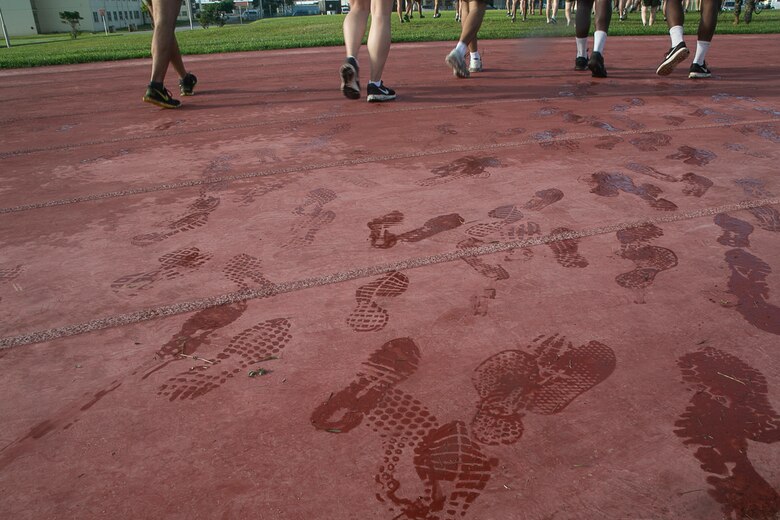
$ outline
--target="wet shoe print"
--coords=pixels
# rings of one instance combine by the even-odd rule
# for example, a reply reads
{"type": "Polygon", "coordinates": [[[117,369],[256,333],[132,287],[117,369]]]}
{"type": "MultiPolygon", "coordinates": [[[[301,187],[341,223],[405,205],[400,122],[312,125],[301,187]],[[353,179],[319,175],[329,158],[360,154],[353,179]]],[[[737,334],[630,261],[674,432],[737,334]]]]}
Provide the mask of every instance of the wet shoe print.
{"type": "Polygon", "coordinates": [[[615,353],[608,346],[595,341],[576,347],[563,336],[554,335],[550,337],[541,336],[525,348],[499,352],[486,360],[476,368],[472,380],[480,398],[477,412],[472,421],[474,436],[479,442],[490,445],[516,443],[525,431],[521,419],[528,413],[551,415],[561,412],[580,395],[605,380],[614,370],[616,363],[615,353]]]}
{"type": "Polygon", "coordinates": [[[676,267],[678,260],[676,254],[669,249],[647,244],[651,241],[663,235],[663,230],[652,224],[648,224],[634,228],[618,231],[616,235],[621,245],[620,256],[624,259],[633,261],[636,269],[619,275],[614,279],[618,285],[631,289],[643,289],[649,287],[660,272],[676,267]]]}
{"type": "Polygon", "coordinates": [[[418,182],[420,186],[434,186],[462,179],[482,179],[490,177],[490,173],[487,168],[500,167],[501,164],[500,160],[494,157],[465,156],[449,163],[432,169],[431,172],[434,176],[418,182]]]}
{"type": "Polygon", "coordinates": [[[401,272],[393,271],[370,283],[359,287],[355,294],[357,305],[346,321],[349,327],[356,332],[371,332],[383,329],[389,321],[389,313],[377,302],[383,302],[388,299],[398,297],[407,290],[409,283],[408,277],[401,272]]]}
{"type": "MultiPolygon", "coordinates": [[[[549,242],[548,245],[551,249],[556,260],[561,266],[568,268],[583,268],[588,266],[588,260],[578,253],[579,239],[570,238],[549,242]]],[[[565,227],[552,230],[551,235],[557,235],[569,233],[573,231],[565,227]]]]}
{"type": "Polygon", "coordinates": [[[733,355],[711,347],[708,347],[682,356],[678,361],[684,382],[690,385],[691,399],[685,411],[675,423],[675,433],[692,451],[702,470],[709,474],[706,480],[710,487],[708,494],[720,504],[725,518],[775,520],[780,513],[780,495],[756,470],[750,460],[750,441],[758,443],[780,443],[780,417],[769,402],[767,381],[763,374],[733,355]]]}
{"type": "Polygon", "coordinates": [[[734,308],[752,325],[759,329],[773,334],[780,335],[780,307],[769,302],[769,287],[766,281],[772,270],[768,264],[759,258],[741,249],[733,249],[726,252],[725,259],[730,271],[730,275],[727,287],[729,292],[737,297],[738,303],[734,308]]]}
{"type": "Polygon", "coordinates": [[[588,181],[591,187],[591,193],[604,197],[617,197],[621,192],[633,194],[644,200],[654,209],[662,211],[675,211],[679,208],[673,203],[663,198],[658,197],[663,191],[656,186],[648,183],[636,186],[631,178],[622,173],[614,172],[605,172],[601,171],[591,175],[591,177],[588,181]]]}
{"type": "Polygon", "coordinates": [[[750,223],[724,213],[720,213],[715,216],[714,221],[716,225],[723,229],[723,233],[716,241],[725,246],[734,248],[749,247],[750,243],[749,237],[755,228],[750,223]]]}
{"type": "Polygon", "coordinates": [[[167,398],[171,401],[177,400],[196,399],[218,388],[231,379],[264,361],[268,361],[280,353],[292,339],[290,332],[291,325],[287,319],[279,318],[263,322],[245,330],[233,337],[225,348],[211,359],[207,363],[173,377],[159,387],[158,394],[167,398]]]}
{"type": "Polygon", "coordinates": [[[160,268],[147,272],[127,275],[120,278],[111,283],[111,288],[116,292],[126,292],[128,296],[136,296],[140,291],[152,288],[158,280],[171,280],[185,275],[186,271],[195,271],[211,259],[212,255],[208,253],[202,253],[197,247],[193,247],[175,251],[162,256],[158,260],[160,264],[160,268]]]}
{"type": "Polygon", "coordinates": [[[218,206],[221,200],[217,197],[207,196],[204,192],[197,199],[187,207],[187,213],[167,224],[163,223],[158,225],[163,230],[153,233],[134,236],[131,241],[132,245],[143,246],[147,246],[167,239],[177,234],[193,230],[203,226],[207,223],[210,215],[218,206]]]}
{"type": "Polygon", "coordinates": [[[412,375],[416,370],[420,360],[420,350],[411,338],[398,338],[384,344],[370,356],[349,386],[329,397],[313,411],[311,421],[315,428],[340,433],[348,432],[360,424],[366,416],[388,392],[398,384],[412,375]]]}
{"type": "Polygon", "coordinates": [[[459,214],[455,213],[433,217],[427,221],[420,227],[397,235],[389,231],[389,227],[394,226],[403,221],[403,214],[395,211],[387,215],[380,217],[369,222],[370,238],[372,247],[386,249],[394,246],[399,243],[404,242],[410,243],[422,241],[443,232],[452,230],[462,225],[465,221],[459,214]]]}

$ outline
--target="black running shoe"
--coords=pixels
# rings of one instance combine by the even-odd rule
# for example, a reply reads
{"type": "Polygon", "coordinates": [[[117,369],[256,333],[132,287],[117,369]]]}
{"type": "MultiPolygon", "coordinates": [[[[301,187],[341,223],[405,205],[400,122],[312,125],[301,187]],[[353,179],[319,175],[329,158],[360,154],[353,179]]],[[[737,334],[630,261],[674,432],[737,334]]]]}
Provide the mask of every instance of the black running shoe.
{"type": "Polygon", "coordinates": [[[196,76],[190,73],[187,73],[184,78],[180,79],[179,83],[181,95],[184,96],[191,96],[195,94],[193,90],[197,82],[196,76]]]}
{"type": "Polygon", "coordinates": [[[177,108],[181,105],[180,101],[172,98],[170,93],[166,88],[149,85],[142,99],[145,102],[153,104],[163,108],[177,108]]]}
{"type": "Polygon", "coordinates": [[[583,71],[588,70],[588,58],[584,57],[578,57],[575,59],[575,63],[574,70],[579,71],[583,71]]]}
{"type": "Polygon", "coordinates": [[[678,63],[684,60],[689,56],[690,52],[683,41],[676,46],[670,49],[666,55],[664,60],[660,65],[656,71],[657,75],[665,76],[670,74],[678,63]]]}
{"type": "Polygon", "coordinates": [[[603,55],[599,52],[594,51],[591,55],[587,65],[588,69],[592,72],[592,77],[604,78],[607,77],[607,72],[604,63],[603,55]]]}
{"type": "Polygon", "coordinates": [[[381,102],[393,100],[396,98],[395,91],[387,87],[380,81],[380,85],[378,86],[369,82],[367,89],[368,94],[367,99],[368,102],[381,102]]]}
{"type": "Polygon", "coordinates": [[[689,70],[689,78],[693,79],[710,78],[712,74],[709,68],[707,66],[705,61],[704,63],[700,65],[695,63],[692,64],[689,70]]]}
{"type": "Polygon", "coordinates": [[[352,57],[345,58],[345,60],[340,69],[341,85],[341,90],[345,97],[352,99],[359,99],[361,95],[358,77],[359,77],[359,68],[356,60],[352,57]]]}

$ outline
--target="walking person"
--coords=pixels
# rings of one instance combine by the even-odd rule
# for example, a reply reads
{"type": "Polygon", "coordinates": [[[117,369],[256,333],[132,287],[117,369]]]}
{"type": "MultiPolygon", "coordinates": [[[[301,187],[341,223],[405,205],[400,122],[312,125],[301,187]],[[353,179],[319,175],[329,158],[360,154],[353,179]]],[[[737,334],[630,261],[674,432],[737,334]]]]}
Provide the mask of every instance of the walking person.
{"type": "Polygon", "coordinates": [[[572,25],[572,13],[574,8],[576,11],[576,0],[566,0],[564,9],[567,27],[572,25]]]}
{"type": "Polygon", "coordinates": [[[194,88],[197,82],[197,78],[185,69],[175,34],[176,19],[180,9],[180,0],[142,0],[151,16],[154,27],[151,52],[152,56],[152,70],[150,82],[142,101],[153,104],[163,108],[178,108],[182,103],[173,98],[171,94],[164,86],[164,81],[169,64],[173,66],[180,78],[179,83],[181,95],[186,96],[194,95],[194,88]]]}
{"type": "MultiPolygon", "coordinates": [[[[697,46],[695,56],[689,71],[689,78],[698,79],[711,77],[711,72],[705,61],[717,24],[718,13],[720,6],[719,0],[701,0],[701,15],[697,35],[697,46]]],[[[678,64],[686,59],[690,53],[684,41],[683,33],[684,15],[681,0],[666,0],[666,14],[672,46],[655,72],[659,75],[665,76],[670,74],[678,64]]]]}
{"type": "Polygon", "coordinates": [[[359,66],[357,58],[366,29],[369,15],[372,19],[367,44],[370,66],[369,82],[367,88],[367,102],[381,102],[393,100],[397,97],[394,90],[384,85],[382,81],[382,74],[389,52],[391,40],[391,32],[390,27],[392,12],[393,0],[350,0],[350,12],[346,15],[343,25],[343,32],[345,41],[346,57],[340,69],[341,83],[341,89],[344,96],[350,99],[359,99],[361,95],[359,80],[359,66]]]}
{"type": "Polygon", "coordinates": [[[482,0],[460,0],[461,18],[462,28],[458,44],[445,58],[445,63],[451,67],[455,76],[461,78],[469,78],[471,72],[482,72],[482,61],[478,50],[477,35],[482,23],[486,9],[486,2],[482,0]],[[470,51],[470,64],[466,65],[465,56],[467,51],[470,51]]]}
{"type": "Polygon", "coordinates": [[[558,0],[547,0],[545,13],[546,13],[547,24],[558,24],[556,19],[558,8],[558,0]]]}
{"type": "Polygon", "coordinates": [[[575,60],[575,70],[579,71],[590,70],[593,77],[607,78],[607,73],[604,63],[603,54],[612,15],[612,0],[578,0],[575,22],[577,56],[575,60]],[[589,58],[587,53],[588,47],[588,35],[591,23],[591,13],[595,4],[595,26],[593,51],[589,58]]]}
{"type": "Polygon", "coordinates": [[[661,0],[642,0],[641,14],[642,26],[652,26],[655,21],[655,16],[657,11],[661,4],[661,0]],[[647,15],[649,10],[649,16],[647,15]]]}

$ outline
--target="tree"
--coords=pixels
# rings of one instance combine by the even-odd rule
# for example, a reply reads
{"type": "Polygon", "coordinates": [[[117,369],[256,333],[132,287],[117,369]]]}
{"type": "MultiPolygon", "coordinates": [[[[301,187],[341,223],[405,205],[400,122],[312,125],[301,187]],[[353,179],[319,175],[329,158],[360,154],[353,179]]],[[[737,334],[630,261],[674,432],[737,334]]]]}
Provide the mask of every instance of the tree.
{"type": "Polygon", "coordinates": [[[71,28],[71,35],[72,39],[76,39],[79,33],[78,27],[79,25],[79,21],[84,19],[80,15],[78,11],[65,11],[63,12],[59,12],[59,16],[63,24],[64,23],[70,24],[71,28]]]}
{"type": "Polygon", "coordinates": [[[203,5],[198,17],[198,21],[202,27],[207,28],[212,24],[218,24],[221,28],[225,23],[227,18],[227,14],[233,11],[235,5],[233,0],[223,0],[219,2],[203,5]]]}

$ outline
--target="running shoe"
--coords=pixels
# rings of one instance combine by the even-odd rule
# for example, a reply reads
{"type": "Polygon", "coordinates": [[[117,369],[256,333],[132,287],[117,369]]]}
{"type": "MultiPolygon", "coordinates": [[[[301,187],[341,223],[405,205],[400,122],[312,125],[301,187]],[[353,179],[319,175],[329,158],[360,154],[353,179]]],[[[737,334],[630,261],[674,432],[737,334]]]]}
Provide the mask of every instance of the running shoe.
{"type": "Polygon", "coordinates": [[[594,51],[591,55],[587,65],[588,69],[592,72],[592,77],[604,78],[607,77],[607,72],[604,63],[603,55],[599,52],[594,51]]]}
{"type": "Polygon", "coordinates": [[[361,95],[359,82],[358,78],[359,74],[359,68],[356,60],[352,57],[347,57],[340,68],[341,86],[341,90],[345,97],[352,99],[359,99],[361,95]]]}
{"type": "Polygon", "coordinates": [[[463,55],[460,54],[457,50],[453,49],[447,56],[445,59],[445,63],[452,68],[454,76],[461,78],[468,78],[470,74],[463,55]]]}
{"type": "Polygon", "coordinates": [[[694,79],[710,78],[712,74],[709,68],[707,66],[705,61],[704,63],[700,65],[695,63],[692,64],[689,70],[689,78],[694,79]]]}
{"type": "Polygon", "coordinates": [[[483,69],[481,57],[479,58],[471,58],[469,65],[469,72],[482,72],[483,69]]]}
{"type": "Polygon", "coordinates": [[[369,83],[367,89],[367,102],[381,102],[393,100],[397,97],[394,90],[385,86],[380,80],[380,85],[369,83]]]}
{"type": "Polygon", "coordinates": [[[671,48],[666,55],[664,60],[660,65],[656,71],[657,75],[665,76],[670,74],[678,63],[684,60],[689,56],[690,52],[684,42],[682,42],[671,48]]]}
{"type": "Polygon", "coordinates": [[[550,19],[550,23],[554,25],[558,23],[557,22],[556,17],[555,19],[554,17],[550,19]]]}
{"type": "Polygon", "coordinates": [[[441,16],[441,14],[439,13],[434,13],[433,18],[440,18],[441,16]]]}
{"type": "Polygon", "coordinates": [[[195,94],[193,90],[197,82],[196,76],[188,72],[179,82],[180,90],[182,96],[191,96],[195,94]]]}
{"type": "Polygon", "coordinates": [[[578,57],[575,59],[575,63],[574,70],[579,71],[583,71],[588,70],[588,58],[584,57],[578,57]]]}
{"type": "Polygon", "coordinates": [[[172,98],[170,93],[166,88],[153,86],[150,84],[147,89],[145,94],[142,99],[145,102],[153,104],[163,108],[171,108],[171,109],[180,107],[181,103],[177,100],[172,98]]]}
{"type": "Polygon", "coordinates": [[[410,16],[408,14],[404,14],[404,18],[403,16],[405,22],[410,22],[410,16]]]}

